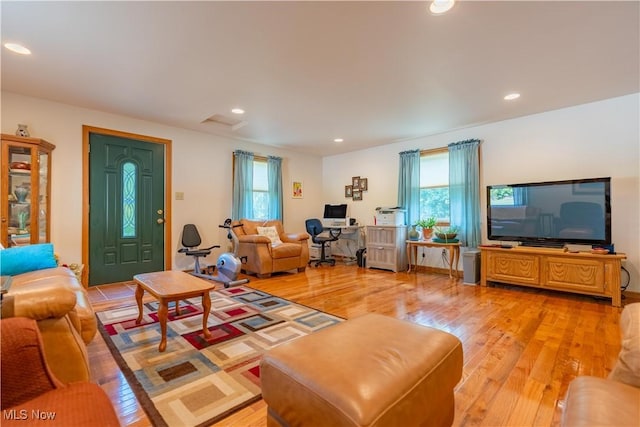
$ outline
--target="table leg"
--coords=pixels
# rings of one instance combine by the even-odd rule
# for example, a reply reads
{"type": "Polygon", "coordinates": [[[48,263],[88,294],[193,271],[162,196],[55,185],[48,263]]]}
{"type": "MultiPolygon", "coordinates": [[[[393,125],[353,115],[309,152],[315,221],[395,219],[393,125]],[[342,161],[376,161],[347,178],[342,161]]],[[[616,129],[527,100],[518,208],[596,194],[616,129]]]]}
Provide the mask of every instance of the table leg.
{"type": "Polygon", "coordinates": [[[167,328],[168,306],[168,301],[161,298],[159,302],[158,315],[161,331],[161,341],[159,347],[159,352],[164,352],[166,348],[166,343],[167,339],[166,338],[167,328]]]}
{"type": "Polygon", "coordinates": [[[211,334],[208,328],[207,324],[211,306],[211,301],[209,291],[205,291],[202,296],[203,314],[203,334],[205,338],[211,338],[211,334]]]}
{"type": "Polygon", "coordinates": [[[458,268],[460,253],[460,248],[461,247],[457,246],[454,248],[454,252],[455,262],[454,264],[456,273],[456,278],[459,278],[458,268]]]}
{"type": "Polygon", "coordinates": [[[177,318],[180,314],[179,307],[180,300],[176,300],[175,303],[175,314],[177,318]]]}
{"type": "Polygon", "coordinates": [[[452,278],[453,278],[452,271],[453,260],[455,256],[455,250],[453,247],[449,247],[449,277],[452,278]]]}
{"type": "Polygon", "coordinates": [[[408,257],[408,266],[407,273],[411,272],[411,268],[412,264],[411,263],[412,259],[412,255],[411,251],[412,249],[412,245],[408,243],[406,247],[406,249],[408,257]]]}
{"type": "Polygon", "coordinates": [[[142,302],[144,291],[144,289],[138,283],[137,285],[135,295],[135,297],[139,312],[139,315],[135,322],[136,324],[140,324],[142,320],[143,314],[143,307],[142,302]]]}

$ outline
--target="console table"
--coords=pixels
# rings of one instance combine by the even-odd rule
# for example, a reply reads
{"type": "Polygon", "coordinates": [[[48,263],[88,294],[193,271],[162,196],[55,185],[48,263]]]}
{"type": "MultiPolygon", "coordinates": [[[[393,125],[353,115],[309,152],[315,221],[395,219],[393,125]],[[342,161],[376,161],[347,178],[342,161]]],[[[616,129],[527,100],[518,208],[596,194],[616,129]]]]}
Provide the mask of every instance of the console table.
{"type": "Polygon", "coordinates": [[[481,286],[487,286],[488,281],[527,286],[611,298],[613,307],[621,307],[621,261],[626,259],[626,255],[621,253],[604,255],[587,252],[572,253],[563,249],[518,247],[506,248],[487,246],[481,246],[481,286]]]}
{"type": "Polygon", "coordinates": [[[456,270],[456,277],[458,277],[458,273],[457,269],[460,255],[460,242],[452,243],[442,243],[425,240],[406,240],[407,252],[409,260],[407,272],[410,272],[412,268],[412,264],[417,266],[417,253],[418,247],[439,247],[448,249],[449,253],[449,277],[453,279],[453,267],[455,264],[456,270]],[[413,259],[415,262],[411,263],[413,259]]]}

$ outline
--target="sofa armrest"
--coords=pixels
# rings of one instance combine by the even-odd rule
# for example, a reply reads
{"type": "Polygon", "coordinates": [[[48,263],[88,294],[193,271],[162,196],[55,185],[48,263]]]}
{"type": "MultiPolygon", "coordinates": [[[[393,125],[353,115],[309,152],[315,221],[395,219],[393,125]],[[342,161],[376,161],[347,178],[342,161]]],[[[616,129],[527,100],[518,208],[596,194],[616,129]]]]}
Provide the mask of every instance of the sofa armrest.
{"type": "Polygon", "coordinates": [[[76,293],[70,286],[62,286],[58,283],[43,281],[17,286],[13,286],[4,297],[2,307],[2,317],[25,317],[37,320],[41,320],[51,318],[60,318],[66,315],[76,307],[76,293]]]}
{"type": "Polygon", "coordinates": [[[301,242],[305,241],[309,239],[309,234],[305,232],[300,232],[302,233],[286,233],[282,235],[281,236],[281,240],[284,242],[290,242],[294,243],[301,242]]]}
{"type": "Polygon", "coordinates": [[[256,235],[243,235],[238,238],[240,244],[258,244],[262,243],[271,245],[271,241],[268,237],[255,234],[256,235]]]}

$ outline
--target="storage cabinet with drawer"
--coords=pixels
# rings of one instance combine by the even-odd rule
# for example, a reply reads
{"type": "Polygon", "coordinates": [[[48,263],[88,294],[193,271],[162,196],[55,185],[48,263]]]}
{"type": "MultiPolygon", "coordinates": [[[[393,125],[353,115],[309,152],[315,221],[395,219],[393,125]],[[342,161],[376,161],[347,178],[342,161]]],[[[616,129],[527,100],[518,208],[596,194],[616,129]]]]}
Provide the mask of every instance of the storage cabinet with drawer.
{"type": "Polygon", "coordinates": [[[406,250],[407,226],[367,226],[366,233],[367,260],[366,261],[367,267],[391,270],[395,272],[401,271],[405,271],[407,267],[406,250]]]}

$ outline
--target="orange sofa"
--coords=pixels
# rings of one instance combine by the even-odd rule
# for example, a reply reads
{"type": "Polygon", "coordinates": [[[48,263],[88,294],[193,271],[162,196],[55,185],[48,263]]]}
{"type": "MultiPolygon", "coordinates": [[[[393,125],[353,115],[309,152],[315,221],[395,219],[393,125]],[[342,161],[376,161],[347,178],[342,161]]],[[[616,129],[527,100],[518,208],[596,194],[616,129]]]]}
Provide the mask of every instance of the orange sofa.
{"type": "Polygon", "coordinates": [[[97,330],[97,321],[86,290],[72,271],[65,267],[56,267],[22,273],[11,277],[11,283],[8,293],[3,296],[2,307],[2,318],[25,317],[36,320],[44,345],[44,353],[48,364],[58,379],[64,383],[76,381],[86,381],[90,379],[90,372],[86,346],[93,338],[97,330]]]}
{"type": "Polygon", "coordinates": [[[22,317],[0,319],[0,365],[1,409],[3,414],[1,423],[3,427],[40,425],[55,426],[85,426],[120,427],[119,420],[107,395],[99,385],[89,382],[76,382],[65,385],[51,371],[47,364],[41,335],[35,320],[22,317]]]}
{"type": "Polygon", "coordinates": [[[620,325],[622,344],[618,359],[612,371],[606,379],[590,376],[579,376],[570,383],[565,400],[565,405],[561,425],[564,427],[621,426],[640,426],[640,302],[626,305],[620,317],[620,325]]]}

